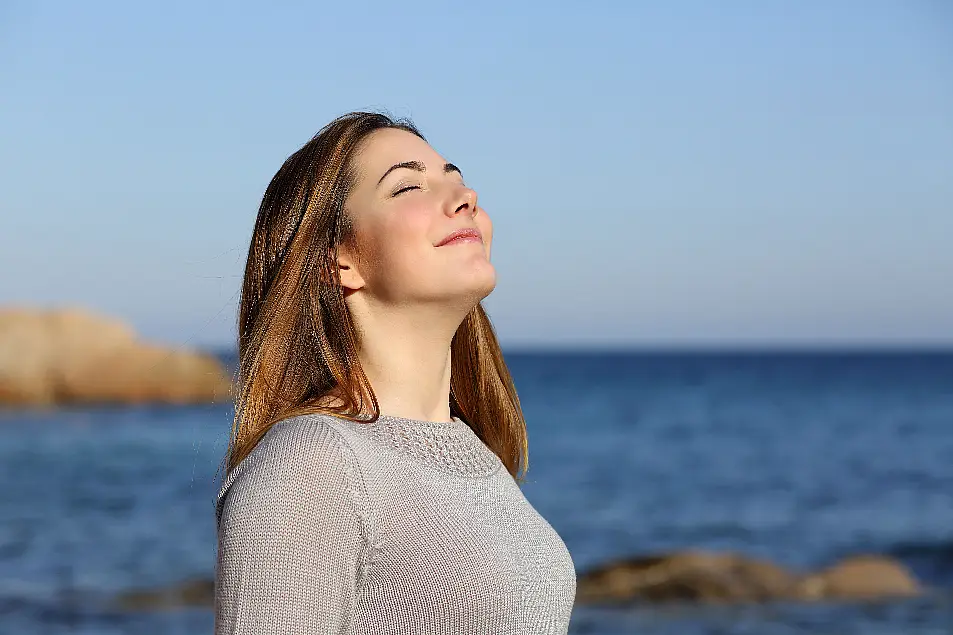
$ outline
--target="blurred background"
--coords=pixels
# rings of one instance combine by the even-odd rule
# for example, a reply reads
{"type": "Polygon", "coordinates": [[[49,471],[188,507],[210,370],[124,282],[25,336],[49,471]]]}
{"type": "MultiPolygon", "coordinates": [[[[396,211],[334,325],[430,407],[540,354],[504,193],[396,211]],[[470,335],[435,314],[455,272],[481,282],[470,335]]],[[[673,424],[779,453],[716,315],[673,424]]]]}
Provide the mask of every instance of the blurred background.
{"type": "Polygon", "coordinates": [[[580,576],[630,557],[700,550],[728,552],[807,575],[864,553],[874,555],[881,568],[861,576],[873,598],[850,591],[858,579],[843,575],[841,595],[805,602],[661,603],[638,597],[615,606],[577,601],[569,631],[582,634],[900,634],[953,633],[953,4],[943,0],[799,2],[386,3],[60,2],[0,1],[0,531],[0,633],[208,633],[212,626],[209,589],[215,558],[214,504],[233,410],[222,388],[235,364],[235,320],[245,256],[261,193],[283,160],[329,120],[350,110],[381,110],[414,120],[437,151],[460,167],[495,223],[493,258],[499,285],[485,301],[520,393],[531,441],[526,497],[564,538],[580,576]]]}

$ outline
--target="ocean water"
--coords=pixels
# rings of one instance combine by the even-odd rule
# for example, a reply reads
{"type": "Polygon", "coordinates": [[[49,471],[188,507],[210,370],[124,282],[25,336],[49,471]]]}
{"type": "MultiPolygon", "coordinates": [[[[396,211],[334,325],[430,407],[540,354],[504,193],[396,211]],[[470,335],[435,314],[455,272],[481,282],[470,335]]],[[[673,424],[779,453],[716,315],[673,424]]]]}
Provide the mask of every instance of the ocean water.
{"type": "MultiPolygon", "coordinates": [[[[575,607],[571,633],[696,635],[711,634],[953,634],[953,354],[687,354],[511,354],[507,356],[528,422],[531,461],[525,495],[564,538],[579,572],[612,558],[689,547],[736,550],[798,568],[817,568],[848,554],[871,551],[897,556],[937,592],[923,599],[867,605],[775,605],[739,608],[575,607]]],[[[86,408],[44,413],[0,412],[0,634],[195,634],[212,632],[211,611],[191,609],[149,613],[119,612],[108,605],[118,592],[212,576],[215,558],[214,504],[231,416],[228,405],[193,407],[86,408]]]]}

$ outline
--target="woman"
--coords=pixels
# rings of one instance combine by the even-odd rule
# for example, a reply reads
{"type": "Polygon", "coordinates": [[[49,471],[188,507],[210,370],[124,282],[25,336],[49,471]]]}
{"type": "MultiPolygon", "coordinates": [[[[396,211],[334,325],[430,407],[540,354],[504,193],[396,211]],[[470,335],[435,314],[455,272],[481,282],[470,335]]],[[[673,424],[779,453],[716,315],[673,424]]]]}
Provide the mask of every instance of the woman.
{"type": "Polygon", "coordinates": [[[239,314],[239,371],[235,421],[228,456],[228,469],[217,504],[218,552],[214,630],[220,634],[517,634],[567,633],[575,592],[575,569],[562,539],[526,500],[520,489],[528,458],[525,424],[516,393],[489,320],[480,303],[495,287],[496,273],[490,262],[492,223],[458,169],[443,159],[410,123],[373,113],[352,113],[334,120],[285,162],[265,192],[251,240],[239,314]]]}

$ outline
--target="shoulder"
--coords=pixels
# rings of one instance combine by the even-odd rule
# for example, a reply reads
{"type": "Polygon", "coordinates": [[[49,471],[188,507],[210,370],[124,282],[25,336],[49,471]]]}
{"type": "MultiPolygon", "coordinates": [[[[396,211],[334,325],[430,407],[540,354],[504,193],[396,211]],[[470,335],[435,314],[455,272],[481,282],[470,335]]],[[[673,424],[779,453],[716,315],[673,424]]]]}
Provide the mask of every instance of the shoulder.
{"type": "Polygon", "coordinates": [[[341,432],[341,424],[336,418],[325,415],[305,414],[281,420],[272,425],[249,454],[231,473],[237,475],[257,471],[262,471],[274,474],[290,471],[297,473],[307,473],[345,466],[353,461],[354,454],[346,437],[341,432]]]}
{"type": "Polygon", "coordinates": [[[332,416],[317,414],[304,414],[284,419],[273,424],[248,455],[225,477],[217,499],[216,516],[220,522],[227,501],[239,500],[245,504],[258,502],[278,508],[286,501],[292,504],[303,495],[318,492],[325,496],[344,495],[353,502],[357,498],[363,498],[360,467],[346,434],[342,434],[340,420],[332,416]]]}

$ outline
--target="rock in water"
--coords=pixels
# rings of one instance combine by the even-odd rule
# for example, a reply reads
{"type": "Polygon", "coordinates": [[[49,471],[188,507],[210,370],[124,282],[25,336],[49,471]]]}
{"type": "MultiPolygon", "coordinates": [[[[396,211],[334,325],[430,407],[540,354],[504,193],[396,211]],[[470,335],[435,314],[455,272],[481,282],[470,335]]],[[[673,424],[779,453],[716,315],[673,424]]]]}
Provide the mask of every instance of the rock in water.
{"type": "Polygon", "coordinates": [[[903,564],[889,557],[874,555],[859,555],[846,558],[826,569],[805,576],[799,583],[799,595],[805,599],[816,600],[864,601],[916,596],[922,594],[924,589],[903,564]]]}
{"type": "Polygon", "coordinates": [[[160,589],[131,591],[120,594],[115,601],[115,607],[121,610],[140,612],[183,608],[190,607],[212,607],[214,602],[214,579],[194,579],[160,589]]]}
{"type": "Polygon", "coordinates": [[[27,406],[51,406],[71,404],[194,403],[227,400],[231,395],[231,382],[225,367],[213,356],[183,349],[168,348],[141,341],[129,326],[120,321],[79,308],[51,310],[9,308],[0,310],[0,405],[27,406]]]}
{"type": "Polygon", "coordinates": [[[863,555],[846,558],[823,570],[803,574],[785,569],[773,563],[734,553],[687,550],[612,561],[580,575],[577,581],[577,601],[581,603],[680,603],[727,604],[781,601],[835,602],[842,601],[878,601],[920,595],[925,590],[903,564],[889,557],[873,555],[863,555]]]}
{"type": "Polygon", "coordinates": [[[735,603],[760,602],[790,595],[795,588],[797,576],[772,563],[735,554],[688,550],[638,558],[631,558],[610,563],[580,576],[577,585],[577,601],[582,603],[639,601],[651,603],[686,602],[695,603],[735,603]]]}

